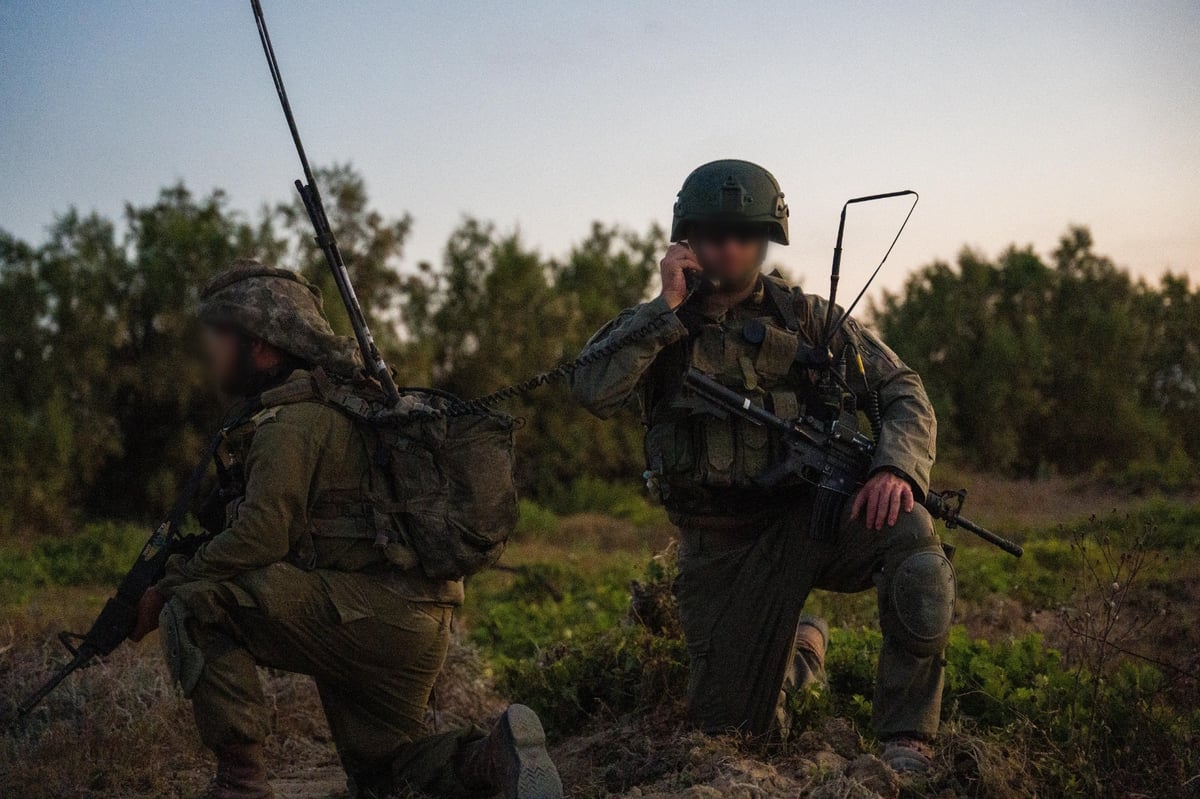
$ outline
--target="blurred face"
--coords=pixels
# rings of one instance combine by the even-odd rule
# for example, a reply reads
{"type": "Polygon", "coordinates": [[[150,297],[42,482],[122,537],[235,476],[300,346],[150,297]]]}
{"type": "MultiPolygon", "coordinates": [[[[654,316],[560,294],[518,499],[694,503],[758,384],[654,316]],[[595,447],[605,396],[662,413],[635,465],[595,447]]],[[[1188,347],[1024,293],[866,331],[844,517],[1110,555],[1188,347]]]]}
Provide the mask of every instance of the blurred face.
{"type": "Polygon", "coordinates": [[[691,229],[688,239],[700,265],[709,276],[718,280],[722,285],[735,290],[745,287],[757,277],[758,270],[764,259],[768,240],[765,228],[761,226],[698,225],[691,229]]]}
{"type": "Polygon", "coordinates": [[[242,378],[240,360],[240,337],[233,329],[204,326],[203,331],[203,343],[205,356],[211,377],[220,390],[229,393],[236,393],[242,378]]]}

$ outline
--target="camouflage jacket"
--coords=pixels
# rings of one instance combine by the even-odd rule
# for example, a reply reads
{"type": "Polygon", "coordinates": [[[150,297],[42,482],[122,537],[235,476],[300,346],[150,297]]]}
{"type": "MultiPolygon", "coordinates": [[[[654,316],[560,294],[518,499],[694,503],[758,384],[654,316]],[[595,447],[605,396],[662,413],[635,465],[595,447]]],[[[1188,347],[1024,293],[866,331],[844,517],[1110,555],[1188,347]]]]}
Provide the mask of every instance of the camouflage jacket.
{"type": "MultiPolygon", "coordinates": [[[[242,488],[227,508],[225,527],[190,558],[173,556],[158,587],[169,595],[183,590],[189,582],[244,584],[248,575],[280,562],[319,571],[343,617],[359,617],[385,611],[389,598],[459,604],[463,595],[461,581],[430,580],[417,568],[402,570],[383,563],[369,536],[323,535],[319,531],[354,526],[370,508],[362,508],[362,491],[371,474],[367,445],[350,417],[315,400],[266,408],[245,424],[230,432],[219,453],[227,477],[242,488]]],[[[287,383],[309,380],[309,372],[297,369],[287,383]]]]}
{"type": "MultiPolygon", "coordinates": [[[[927,491],[936,447],[936,418],[919,376],[905,364],[875,335],[850,318],[830,345],[836,355],[849,343],[863,358],[867,380],[852,372],[848,380],[858,393],[858,407],[866,408],[868,387],[879,394],[882,428],[871,470],[891,469],[909,480],[920,497],[927,491]]],[[[606,419],[631,400],[638,400],[653,434],[651,387],[662,384],[659,373],[680,367],[668,354],[689,344],[674,345],[689,337],[689,328],[661,297],[626,310],[592,336],[583,355],[659,318],[664,321],[653,335],[634,342],[605,358],[577,370],[570,381],[574,398],[599,417],[606,419]]],[[[689,316],[712,328],[723,326],[715,340],[719,351],[734,323],[741,319],[759,318],[767,314],[764,281],[772,280],[783,289],[778,294],[792,301],[800,339],[811,344],[819,340],[828,303],[823,299],[788,287],[776,277],[764,276],[757,290],[738,306],[723,312],[710,309],[697,297],[689,302],[689,316]]],[[[697,342],[688,357],[692,365],[708,373],[714,372],[705,363],[720,362],[722,353],[703,358],[704,342],[697,342]]],[[[803,394],[801,383],[812,378],[807,371],[795,366],[786,380],[803,394]]]]}

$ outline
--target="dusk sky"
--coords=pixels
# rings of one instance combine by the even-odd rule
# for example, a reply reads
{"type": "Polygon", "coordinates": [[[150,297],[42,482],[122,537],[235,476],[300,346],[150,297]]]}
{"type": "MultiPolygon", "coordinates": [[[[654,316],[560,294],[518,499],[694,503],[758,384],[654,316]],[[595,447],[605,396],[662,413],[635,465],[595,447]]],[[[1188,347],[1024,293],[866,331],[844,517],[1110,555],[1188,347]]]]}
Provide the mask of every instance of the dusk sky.
{"type": "MultiPolygon", "coordinates": [[[[1098,250],[1151,277],[1168,268],[1200,277],[1200,2],[885,3],[324,3],[263,0],[279,58],[310,156],[316,162],[350,161],[365,175],[375,206],[390,216],[411,212],[416,224],[405,261],[436,260],[449,231],[468,213],[514,230],[549,256],[562,254],[598,220],[642,230],[654,222],[667,226],[674,195],[689,169],[709,159],[738,157],[760,162],[778,176],[790,202],[793,246],[771,256],[815,290],[824,283],[841,203],[850,196],[913,187],[923,196],[884,282],[896,287],[906,272],[935,258],[952,259],[964,243],[994,254],[1010,242],[1031,243],[1046,254],[1072,222],[1091,226],[1098,250]]],[[[248,2],[0,2],[0,227],[36,244],[55,215],[72,206],[118,216],[125,202],[151,203],[159,188],[181,179],[197,193],[224,187],[234,207],[249,211],[288,197],[299,168],[263,61],[248,2]]],[[[878,259],[905,208],[898,203],[852,213],[846,239],[846,289],[878,259]]]]}

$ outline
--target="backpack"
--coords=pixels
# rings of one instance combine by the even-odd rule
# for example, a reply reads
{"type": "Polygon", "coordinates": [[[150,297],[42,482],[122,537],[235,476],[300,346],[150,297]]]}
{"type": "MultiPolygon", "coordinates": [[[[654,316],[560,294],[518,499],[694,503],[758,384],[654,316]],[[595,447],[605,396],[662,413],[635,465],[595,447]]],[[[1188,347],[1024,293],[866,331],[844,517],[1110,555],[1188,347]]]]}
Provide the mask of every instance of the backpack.
{"type": "Polygon", "coordinates": [[[373,539],[387,561],[411,566],[413,553],[427,577],[453,581],[476,573],[494,564],[501,556],[518,519],[513,455],[515,420],[505,413],[487,410],[451,415],[444,411],[460,402],[452,395],[432,389],[401,388],[401,402],[393,408],[386,404],[382,391],[371,381],[348,384],[334,381],[320,368],[311,371],[309,381],[291,381],[260,396],[263,407],[315,400],[341,411],[355,422],[371,451],[371,485],[366,493],[373,517],[361,537],[373,539]]]}

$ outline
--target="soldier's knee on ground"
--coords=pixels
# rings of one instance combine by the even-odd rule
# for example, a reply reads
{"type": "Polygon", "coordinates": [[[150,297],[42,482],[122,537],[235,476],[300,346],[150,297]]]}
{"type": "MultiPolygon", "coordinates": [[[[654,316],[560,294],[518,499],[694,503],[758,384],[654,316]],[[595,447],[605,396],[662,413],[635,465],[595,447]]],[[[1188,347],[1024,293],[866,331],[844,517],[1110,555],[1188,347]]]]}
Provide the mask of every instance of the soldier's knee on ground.
{"type": "Polygon", "coordinates": [[[949,636],[956,596],[956,579],[953,567],[935,536],[928,545],[901,553],[886,566],[880,588],[881,626],[885,636],[893,639],[906,651],[915,656],[930,656],[939,654],[944,648],[949,636]]]}

